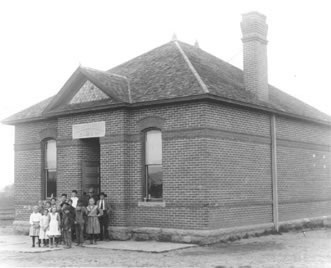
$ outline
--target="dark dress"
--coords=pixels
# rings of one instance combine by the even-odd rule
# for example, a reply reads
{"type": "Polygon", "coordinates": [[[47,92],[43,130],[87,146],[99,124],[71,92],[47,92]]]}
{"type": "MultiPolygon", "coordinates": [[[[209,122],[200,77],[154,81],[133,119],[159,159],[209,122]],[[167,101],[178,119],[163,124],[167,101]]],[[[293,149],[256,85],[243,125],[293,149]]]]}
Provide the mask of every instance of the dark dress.
{"type": "Polygon", "coordinates": [[[62,226],[63,224],[63,230],[64,240],[67,247],[71,247],[72,241],[72,229],[71,229],[74,222],[74,218],[72,214],[70,213],[70,209],[68,213],[63,212],[63,221],[62,226]]]}
{"type": "Polygon", "coordinates": [[[100,226],[98,216],[102,215],[102,210],[99,209],[97,205],[92,205],[94,206],[88,206],[87,209],[87,217],[88,215],[87,224],[86,233],[89,234],[99,234],[100,232],[100,226]]]}

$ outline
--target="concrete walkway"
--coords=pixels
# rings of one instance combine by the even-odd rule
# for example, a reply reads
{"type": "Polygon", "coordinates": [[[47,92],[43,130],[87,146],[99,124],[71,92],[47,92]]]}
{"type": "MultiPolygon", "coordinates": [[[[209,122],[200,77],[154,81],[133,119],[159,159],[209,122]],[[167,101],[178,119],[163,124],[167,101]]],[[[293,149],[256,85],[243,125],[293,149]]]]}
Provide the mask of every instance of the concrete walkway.
{"type": "MultiPolygon", "coordinates": [[[[195,247],[198,245],[190,244],[170,243],[166,242],[148,241],[130,241],[98,241],[96,245],[91,245],[87,243],[80,249],[84,250],[84,248],[96,248],[114,250],[119,250],[134,251],[155,253],[159,253],[186,248],[195,247]]],[[[50,251],[60,250],[64,249],[62,245],[56,248],[41,247],[39,248],[38,246],[34,248],[31,247],[31,238],[27,236],[13,235],[7,235],[5,236],[0,236],[0,252],[7,251],[11,251],[25,253],[38,253],[50,251]]],[[[75,243],[73,243],[73,247],[76,247],[75,243]]]]}
{"type": "Polygon", "coordinates": [[[85,247],[92,248],[98,248],[116,250],[122,250],[135,251],[155,253],[160,253],[175,250],[193,247],[195,247],[198,245],[191,244],[171,243],[167,242],[147,241],[134,241],[128,240],[130,241],[108,241],[110,242],[99,241],[98,240],[97,245],[92,245],[86,244],[85,247]]]}

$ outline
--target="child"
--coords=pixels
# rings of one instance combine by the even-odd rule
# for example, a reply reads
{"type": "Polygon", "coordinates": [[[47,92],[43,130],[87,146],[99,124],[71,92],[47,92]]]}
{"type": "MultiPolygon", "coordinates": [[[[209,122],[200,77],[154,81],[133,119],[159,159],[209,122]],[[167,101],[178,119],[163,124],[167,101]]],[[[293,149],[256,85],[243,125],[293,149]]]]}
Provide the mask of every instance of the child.
{"type": "Polygon", "coordinates": [[[41,213],[42,215],[44,208],[44,202],[41,200],[38,201],[38,205],[39,213],[41,213]]]}
{"type": "Polygon", "coordinates": [[[73,207],[73,201],[70,199],[68,199],[67,203],[71,206],[73,207]]]}
{"type": "Polygon", "coordinates": [[[50,219],[48,214],[49,212],[47,208],[45,208],[42,216],[41,217],[40,226],[39,241],[43,240],[43,246],[46,247],[48,246],[49,242],[48,236],[49,224],[50,219]]]}
{"type": "Polygon", "coordinates": [[[58,244],[58,237],[61,235],[60,230],[60,217],[55,206],[52,207],[52,213],[51,211],[50,218],[49,227],[48,236],[50,239],[50,247],[53,247],[53,244],[55,238],[55,245],[57,248],[58,244]]]}
{"type": "Polygon", "coordinates": [[[51,207],[54,206],[58,205],[56,203],[56,198],[52,197],[54,198],[51,198],[51,207]]]}
{"type": "Polygon", "coordinates": [[[51,202],[50,201],[46,201],[45,204],[45,209],[49,210],[47,211],[50,212],[51,212],[51,202]]]}
{"type": "Polygon", "coordinates": [[[84,207],[82,207],[82,202],[80,201],[78,201],[75,212],[75,229],[77,244],[77,246],[81,246],[82,248],[84,241],[84,227],[85,221],[86,211],[84,207]]]}
{"type": "Polygon", "coordinates": [[[71,212],[69,205],[65,205],[64,203],[62,221],[63,232],[64,236],[65,248],[71,248],[72,244],[72,233],[71,235],[72,230],[72,226],[74,222],[74,218],[71,212]]]}
{"type": "Polygon", "coordinates": [[[62,208],[65,203],[67,203],[67,194],[62,194],[60,200],[60,204],[58,205],[62,208]]]}
{"type": "Polygon", "coordinates": [[[40,226],[41,215],[39,212],[39,207],[34,205],[32,214],[30,216],[30,230],[29,234],[32,238],[32,247],[35,247],[35,239],[37,236],[38,240],[38,244],[40,248],[40,242],[39,238],[40,226]]]}
{"type": "Polygon", "coordinates": [[[86,232],[90,235],[90,244],[96,244],[96,235],[100,234],[100,226],[98,217],[101,216],[102,216],[103,211],[99,209],[97,205],[95,205],[95,201],[94,198],[90,198],[89,201],[89,205],[87,208],[87,216],[88,216],[86,232]]]}
{"type": "Polygon", "coordinates": [[[75,209],[79,200],[79,198],[77,196],[77,190],[72,190],[71,198],[69,199],[72,201],[72,205],[75,209]]]}
{"type": "MultiPolygon", "coordinates": [[[[75,216],[75,208],[73,206],[73,201],[70,199],[68,199],[67,202],[67,206],[70,211],[71,216],[74,218],[75,216]]],[[[72,223],[71,230],[71,235],[73,241],[75,238],[75,229],[74,220],[72,223]]]]}

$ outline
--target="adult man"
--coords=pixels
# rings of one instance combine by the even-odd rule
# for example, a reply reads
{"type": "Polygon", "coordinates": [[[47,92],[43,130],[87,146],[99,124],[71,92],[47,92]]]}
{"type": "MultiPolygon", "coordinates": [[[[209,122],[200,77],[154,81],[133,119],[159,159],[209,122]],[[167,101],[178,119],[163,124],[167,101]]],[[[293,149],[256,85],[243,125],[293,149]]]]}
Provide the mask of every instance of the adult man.
{"type": "Polygon", "coordinates": [[[97,195],[95,195],[95,193],[94,188],[89,188],[88,195],[83,196],[85,195],[83,195],[82,202],[85,207],[89,206],[88,205],[89,200],[90,198],[94,198],[94,199],[96,203],[98,199],[99,199],[97,195]]]}
{"type": "Polygon", "coordinates": [[[100,227],[100,239],[101,241],[105,239],[105,240],[109,240],[108,226],[109,222],[109,217],[111,212],[111,208],[110,204],[104,198],[108,196],[103,192],[101,192],[100,195],[100,200],[97,201],[97,205],[99,209],[103,211],[103,215],[99,217],[100,227]]]}

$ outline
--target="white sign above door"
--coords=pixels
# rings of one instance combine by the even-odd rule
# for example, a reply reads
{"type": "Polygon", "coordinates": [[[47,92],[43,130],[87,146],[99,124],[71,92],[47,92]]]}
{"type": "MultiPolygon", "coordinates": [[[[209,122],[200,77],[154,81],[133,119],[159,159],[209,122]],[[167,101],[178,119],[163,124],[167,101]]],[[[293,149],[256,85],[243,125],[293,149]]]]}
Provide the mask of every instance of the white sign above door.
{"type": "Polygon", "coordinates": [[[105,121],[99,121],[101,122],[96,122],[81,124],[72,125],[72,138],[75,139],[91,138],[100,137],[104,137],[105,135],[106,130],[105,129],[105,121]]]}

